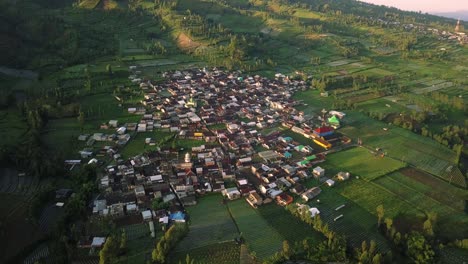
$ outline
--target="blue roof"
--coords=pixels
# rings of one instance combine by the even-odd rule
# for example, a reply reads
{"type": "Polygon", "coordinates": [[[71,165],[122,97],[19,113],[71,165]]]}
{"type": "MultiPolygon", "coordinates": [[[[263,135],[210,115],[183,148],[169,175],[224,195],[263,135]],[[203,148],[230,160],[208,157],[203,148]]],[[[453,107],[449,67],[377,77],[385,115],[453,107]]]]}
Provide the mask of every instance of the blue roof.
{"type": "Polygon", "coordinates": [[[179,211],[179,212],[174,213],[169,215],[169,219],[172,220],[184,220],[185,218],[185,214],[179,211]]]}
{"type": "Polygon", "coordinates": [[[292,154],[289,152],[285,152],[284,155],[287,159],[288,158],[292,157],[292,154]]]}

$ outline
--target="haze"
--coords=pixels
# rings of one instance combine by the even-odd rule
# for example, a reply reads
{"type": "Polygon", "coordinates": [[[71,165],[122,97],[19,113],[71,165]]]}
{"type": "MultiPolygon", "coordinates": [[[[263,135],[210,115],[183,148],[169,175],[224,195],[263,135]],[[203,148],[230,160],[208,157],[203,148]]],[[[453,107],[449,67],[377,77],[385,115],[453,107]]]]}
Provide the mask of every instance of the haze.
{"type": "Polygon", "coordinates": [[[463,10],[468,10],[468,1],[458,0],[409,0],[411,1],[405,0],[364,0],[362,1],[379,5],[384,5],[398,8],[404,10],[415,11],[419,11],[431,13],[452,12],[463,10]]]}

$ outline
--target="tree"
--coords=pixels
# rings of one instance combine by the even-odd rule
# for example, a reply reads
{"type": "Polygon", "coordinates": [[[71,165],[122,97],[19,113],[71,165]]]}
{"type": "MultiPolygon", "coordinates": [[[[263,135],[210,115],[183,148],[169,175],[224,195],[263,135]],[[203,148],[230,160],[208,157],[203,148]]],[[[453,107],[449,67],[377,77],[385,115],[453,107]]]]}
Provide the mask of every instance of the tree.
{"type": "Polygon", "coordinates": [[[122,230],[122,232],[120,240],[120,253],[123,254],[124,254],[127,249],[127,236],[125,230],[122,230]]]}
{"type": "Polygon", "coordinates": [[[433,263],[434,261],[435,254],[430,244],[428,243],[423,235],[417,232],[413,232],[408,236],[407,245],[407,254],[416,264],[429,263],[433,263]]]}
{"type": "Polygon", "coordinates": [[[289,260],[293,254],[293,253],[291,249],[288,241],[284,239],[282,249],[282,253],[283,257],[287,260],[289,260]]]}
{"type": "Polygon", "coordinates": [[[384,216],[384,209],[383,205],[379,205],[379,207],[378,205],[376,209],[377,213],[378,221],[378,226],[380,226],[383,218],[384,216]]]}
{"type": "Polygon", "coordinates": [[[114,73],[112,72],[112,68],[110,64],[107,64],[106,67],[106,71],[110,74],[114,73]]]}
{"type": "Polygon", "coordinates": [[[103,247],[99,253],[100,261],[99,259],[99,264],[110,264],[115,263],[117,258],[118,252],[118,241],[113,237],[111,236],[107,238],[105,243],[103,247]]]}
{"type": "Polygon", "coordinates": [[[77,118],[80,125],[81,132],[82,131],[83,131],[85,119],[83,111],[82,112],[80,108],[79,114],[77,118]]]}

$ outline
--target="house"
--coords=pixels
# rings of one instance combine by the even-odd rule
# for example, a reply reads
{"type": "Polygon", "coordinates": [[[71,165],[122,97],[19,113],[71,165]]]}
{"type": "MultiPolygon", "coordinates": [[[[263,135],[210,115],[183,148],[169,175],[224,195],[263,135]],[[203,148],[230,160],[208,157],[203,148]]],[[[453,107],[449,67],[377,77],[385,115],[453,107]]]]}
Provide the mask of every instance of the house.
{"type": "Polygon", "coordinates": [[[236,187],[231,187],[233,188],[228,188],[222,191],[222,194],[226,197],[231,200],[233,200],[237,199],[241,197],[241,193],[239,191],[236,187]]]}
{"type": "Polygon", "coordinates": [[[276,197],[277,196],[281,194],[282,192],[283,194],[283,191],[275,188],[271,188],[273,189],[269,189],[266,193],[266,196],[267,194],[270,198],[275,199],[276,197]]]}
{"type": "Polygon", "coordinates": [[[350,177],[350,173],[348,172],[339,172],[337,175],[337,179],[341,181],[344,181],[349,179],[350,177]]]}
{"type": "Polygon", "coordinates": [[[148,220],[152,220],[152,214],[151,210],[146,210],[141,213],[143,218],[143,220],[147,221],[148,220]]]}
{"type": "Polygon", "coordinates": [[[322,168],[318,166],[319,167],[314,168],[312,174],[313,172],[314,177],[317,178],[324,177],[325,175],[325,170],[322,168]]]}
{"type": "Polygon", "coordinates": [[[312,207],[314,208],[310,208],[309,211],[312,218],[313,218],[321,213],[320,212],[316,207],[312,207]]]}
{"type": "Polygon", "coordinates": [[[305,191],[305,187],[301,184],[297,183],[289,190],[293,193],[299,195],[305,191]]]}
{"type": "Polygon", "coordinates": [[[340,127],[340,121],[334,114],[332,117],[328,118],[328,122],[331,127],[335,128],[335,129],[340,127]]]}
{"type": "Polygon", "coordinates": [[[178,211],[174,213],[171,213],[169,216],[169,220],[176,222],[180,222],[184,223],[185,221],[185,214],[179,211],[178,211]]]}
{"type": "Polygon", "coordinates": [[[277,196],[276,195],[276,200],[279,205],[284,206],[291,204],[293,201],[293,197],[285,193],[282,193],[277,196]]]}
{"type": "Polygon", "coordinates": [[[332,135],[334,133],[334,129],[331,127],[327,126],[323,126],[314,130],[313,133],[319,137],[324,137],[332,135]]]}
{"type": "Polygon", "coordinates": [[[302,199],[304,199],[306,202],[314,198],[320,194],[321,193],[321,189],[318,187],[313,187],[305,192],[301,195],[302,199]]]}
{"type": "Polygon", "coordinates": [[[246,200],[251,206],[256,207],[261,205],[262,203],[263,205],[263,199],[256,191],[252,191],[246,199],[246,200]]]}
{"type": "Polygon", "coordinates": [[[331,179],[327,179],[325,182],[325,184],[329,186],[330,187],[335,185],[335,181],[334,181],[331,179]]]}

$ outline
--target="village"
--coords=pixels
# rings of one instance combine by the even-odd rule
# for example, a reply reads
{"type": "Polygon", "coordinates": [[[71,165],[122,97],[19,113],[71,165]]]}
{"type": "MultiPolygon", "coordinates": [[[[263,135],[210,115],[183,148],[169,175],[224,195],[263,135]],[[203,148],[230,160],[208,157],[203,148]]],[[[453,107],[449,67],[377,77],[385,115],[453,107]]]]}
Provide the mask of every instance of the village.
{"type": "MultiPolygon", "coordinates": [[[[280,73],[272,80],[258,76],[245,76],[238,72],[228,72],[217,69],[192,70],[169,72],[162,74],[169,81],[157,85],[148,80],[140,79],[137,67],[130,66],[130,80],[145,92],[140,106],[128,108],[128,112],[142,115],[141,122],[120,124],[118,120],[112,120],[100,126],[107,131],[114,129],[114,134],[100,133],[79,136],[78,140],[86,142],[86,148],[79,152],[83,160],[66,160],[68,166],[80,166],[83,162],[101,164],[104,169],[98,181],[100,193],[93,201],[91,218],[111,217],[118,226],[147,223],[151,237],[175,222],[185,222],[190,217],[184,209],[188,206],[196,206],[198,197],[212,193],[220,193],[228,200],[243,199],[254,208],[273,201],[282,207],[295,202],[300,205],[316,198],[321,192],[321,187],[306,188],[302,183],[308,179],[315,179],[320,185],[328,188],[351,177],[348,172],[341,172],[335,175],[328,175],[320,165],[328,154],[351,146],[351,140],[336,131],[346,119],[344,112],[322,110],[314,116],[308,116],[294,108],[302,103],[291,99],[293,93],[307,88],[304,81],[292,80],[280,73]],[[124,160],[118,151],[138,134],[158,130],[169,131],[175,141],[183,139],[198,140],[200,145],[190,148],[159,147],[124,160]],[[99,152],[93,151],[91,147],[97,142],[105,143],[99,152]],[[304,139],[308,144],[300,144],[292,136],[304,139]],[[105,156],[112,161],[107,165],[102,162],[105,156]]],[[[103,246],[106,240],[101,231],[82,238],[78,244],[78,248],[94,250],[103,246]]],[[[146,146],[154,146],[162,139],[144,138],[146,146]]],[[[320,208],[312,207],[310,213],[312,217],[320,213],[320,208]]]]}

